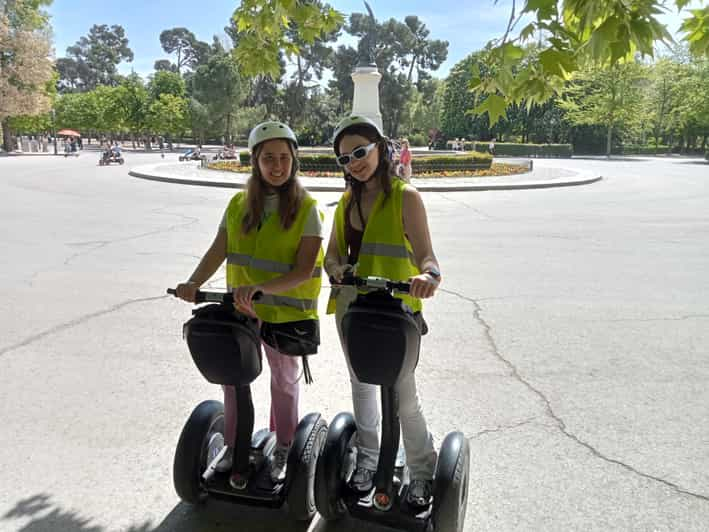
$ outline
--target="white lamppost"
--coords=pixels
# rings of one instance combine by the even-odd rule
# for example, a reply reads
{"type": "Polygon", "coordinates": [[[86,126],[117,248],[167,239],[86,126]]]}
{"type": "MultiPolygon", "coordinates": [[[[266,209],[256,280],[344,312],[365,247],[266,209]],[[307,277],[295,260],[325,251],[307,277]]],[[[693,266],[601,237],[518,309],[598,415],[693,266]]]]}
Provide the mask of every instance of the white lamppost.
{"type": "MultiPolygon", "coordinates": [[[[374,121],[383,131],[383,124],[379,104],[379,84],[382,77],[379,72],[372,56],[373,36],[366,36],[365,54],[360,57],[360,61],[351,76],[354,83],[354,91],[352,115],[362,115],[374,121]]],[[[373,13],[367,2],[364,2],[373,23],[376,23],[373,13]]]]}

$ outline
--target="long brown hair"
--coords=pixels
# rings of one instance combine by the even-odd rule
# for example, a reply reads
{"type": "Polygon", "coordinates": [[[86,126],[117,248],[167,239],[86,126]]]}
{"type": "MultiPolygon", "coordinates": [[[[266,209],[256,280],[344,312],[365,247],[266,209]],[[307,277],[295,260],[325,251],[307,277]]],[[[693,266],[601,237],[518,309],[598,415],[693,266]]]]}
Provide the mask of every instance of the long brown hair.
{"type": "MultiPolygon", "coordinates": [[[[255,147],[251,155],[252,173],[247,183],[246,192],[247,209],[242,222],[242,230],[244,234],[248,233],[260,224],[263,217],[265,202],[265,197],[268,189],[268,185],[261,174],[258,164],[258,160],[266,140],[255,147]]],[[[279,215],[283,229],[289,229],[294,222],[306,193],[298,179],[299,163],[297,156],[297,150],[291,141],[287,139],[273,139],[277,140],[283,140],[288,144],[292,159],[291,172],[288,181],[276,189],[279,199],[279,215]]]]}
{"type": "MultiPolygon", "coordinates": [[[[373,127],[366,124],[356,124],[349,127],[340,133],[335,140],[334,145],[334,151],[338,157],[340,154],[340,142],[345,135],[358,135],[363,137],[372,142],[376,142],[378,147],[378,164],[375,170],[374,175],[370,178],[378,180],[385,195],[385,201],[390,196],[392,188],[392,180],[394,177],[394,165],[391,158],[392,148],[391,141],[377,132],[373,127]]],[[[352,177],[344,166],[343,169],[345,178],[352,190],[352,195],[349,202],[354,201],[359,205],[361,204],[361,197],[364,186],[364,183],[352,177]]]]}

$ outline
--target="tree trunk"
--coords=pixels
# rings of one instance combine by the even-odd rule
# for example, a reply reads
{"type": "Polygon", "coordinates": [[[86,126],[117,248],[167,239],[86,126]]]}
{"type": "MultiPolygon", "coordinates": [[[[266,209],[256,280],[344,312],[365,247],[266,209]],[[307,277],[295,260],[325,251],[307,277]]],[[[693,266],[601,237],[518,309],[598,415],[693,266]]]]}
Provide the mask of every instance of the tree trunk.
{"type": "Polygon", "coordinates": [[[10,128],[9,121],[9,116],[2,121],[3,148],[7,153],[13,152],[15,147],[12,139],[12,132],[10,128]]]}
{"type": "Polygon", "coordinates": [[[606,154],[606,158],[610,158],[611,154],[612,138],[613,125],[609,123],[607,133],[606,154]]]}

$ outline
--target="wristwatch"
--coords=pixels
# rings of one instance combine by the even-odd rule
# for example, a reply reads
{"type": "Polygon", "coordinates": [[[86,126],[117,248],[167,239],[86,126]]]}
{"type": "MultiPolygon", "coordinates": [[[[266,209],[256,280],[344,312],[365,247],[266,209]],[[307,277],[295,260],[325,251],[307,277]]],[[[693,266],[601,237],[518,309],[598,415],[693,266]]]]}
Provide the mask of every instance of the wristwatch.
{"type": "Polygon", "coordinates": [[[437,268],[433,267],[430,267],[423,272],[423,273],[427,274],[434,278],[436,281],[440,281],[441,277],[441,273],[440,272],[437,268]]]}

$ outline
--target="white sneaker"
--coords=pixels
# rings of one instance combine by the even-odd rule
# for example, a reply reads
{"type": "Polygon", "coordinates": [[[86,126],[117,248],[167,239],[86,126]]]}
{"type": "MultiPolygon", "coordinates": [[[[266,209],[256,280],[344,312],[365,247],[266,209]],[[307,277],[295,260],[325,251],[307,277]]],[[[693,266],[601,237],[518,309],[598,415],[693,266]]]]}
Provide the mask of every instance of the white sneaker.
{"type": "Polygon", "coordinates": [[[215,471],[223,473],[231,470],[233,462],[234,451],[233,447],[227,447],[225,454],[215,467],[215,471]]]}
{"type": "Polygon", "coordinates": [[[373,486],[373,480],[376,472],[366,468],[358,466],[351,478],[350,483],[353,489],[359,492],[367,492],[371,490],[373,486]]]}
{"type": "Polygon", "coordinates": [[[283,483],[286,477],[287,462],[290,446],[286,445],[277,444],[271,456],[270,473],[271,480],[274,484],[283,483]]]}

